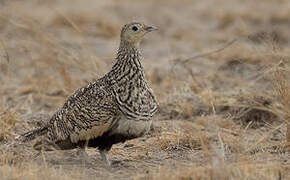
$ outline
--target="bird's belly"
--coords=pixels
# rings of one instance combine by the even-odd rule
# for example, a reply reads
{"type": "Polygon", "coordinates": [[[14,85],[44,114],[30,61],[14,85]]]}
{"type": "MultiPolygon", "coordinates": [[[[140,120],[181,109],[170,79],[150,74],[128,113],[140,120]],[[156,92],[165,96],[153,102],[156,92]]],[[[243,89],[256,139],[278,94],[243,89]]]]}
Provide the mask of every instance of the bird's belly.
{"type": "Polygon", "coordinates": [[[135,120],[123,118],[117,122],[117,124],[116,128],[112,131],[111,135],[117,134],[133,138],[140,137],[147,133],[150,129],[152,122],[152,120],[135,120]]]}

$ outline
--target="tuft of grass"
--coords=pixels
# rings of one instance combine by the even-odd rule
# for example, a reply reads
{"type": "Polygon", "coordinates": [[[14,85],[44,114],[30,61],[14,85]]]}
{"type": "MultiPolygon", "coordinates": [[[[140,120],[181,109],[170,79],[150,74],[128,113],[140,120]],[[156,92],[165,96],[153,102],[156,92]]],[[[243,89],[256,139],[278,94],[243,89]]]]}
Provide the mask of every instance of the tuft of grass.
{"type": "Polygon", "coordinates": [[[204,127],[195,123],[189,121],[187,122],[180,123],[177,125],[176,123],[175,126],[174,131],[163,131],[159,137],[158,138],[158,142],[162,150],[180,149],[184,148],[195,149],[200,149],[202,144],[202,142],[208,144],[208,139],[204,137],[207,137],[200,131],[205,128],[204,127]]]}
{"type": "Polygon", "coordinates": [[[290,83],[288,78],[286,77],[289,77],[290,73],[289,69],[278,69],[274,74],[274,78],[273,82],[275,89],[277,93],[278,99],[282,106],[284,117],[286,125],[286,142],[288,143],[285,145],[290,147],[290,83]]]}
{"type": "Polygon", "coordinates": [[[0,106],[0,142],[3,141],[7,140],[12,138],[14,134],[14,130],[16,122],[17,116],[18,116],[16,112],[10,109],[2,109],[0,106]]]}
{"type": "Polygon", "coordinates": [[[280,120],[279,113],[275,111],[276,109],[276,105],[274,102],[273,98],[270,98],[267,94],[263,94],[263,93],[258,94],[254,92],[251,92],[247,93],[241,93],[237,95],[234,96],[234,101],[230,104],[226,105],[228,106],[228,111],[226,112],[229,112],[233,120],[239,123],[248,128],[257,128],[269,125],[279,121],[280,120]]]}

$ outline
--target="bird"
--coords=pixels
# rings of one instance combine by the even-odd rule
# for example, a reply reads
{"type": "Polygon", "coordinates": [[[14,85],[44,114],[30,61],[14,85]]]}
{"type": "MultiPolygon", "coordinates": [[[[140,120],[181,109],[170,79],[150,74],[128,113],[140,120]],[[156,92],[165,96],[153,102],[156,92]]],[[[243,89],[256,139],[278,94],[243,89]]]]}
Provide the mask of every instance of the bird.
{"type": "Polygon", "coordinates": [[[159,29],[154,26],[149,26],[139,22],[131,22],[122,27],[120,35],[120,43],[115,60],[115,62],[110,71],[100,78],[75,91],[71,96],[69,96],[61,108],[54,113],[45,125],[20,135],[17,140],[23,142],[31,141],[35,139],[40,139],[32,146],[37,150],[66,150],[78,148],[83,152],[85,158],[89,160],[86,151],[86,147],[98,148],[102,160],[109,166],[111,166],[111,162],[108,157],[108,153],[113,145],[119,143],[123,143],[128,140],[140,137],[148,133],[152,124],[152,118],[158,110],[158,103],[154,93],[147,81],[144,69],[141,62],[143,58],[140,49],[140,43],[145,35],[150,32],[159,29]]]}

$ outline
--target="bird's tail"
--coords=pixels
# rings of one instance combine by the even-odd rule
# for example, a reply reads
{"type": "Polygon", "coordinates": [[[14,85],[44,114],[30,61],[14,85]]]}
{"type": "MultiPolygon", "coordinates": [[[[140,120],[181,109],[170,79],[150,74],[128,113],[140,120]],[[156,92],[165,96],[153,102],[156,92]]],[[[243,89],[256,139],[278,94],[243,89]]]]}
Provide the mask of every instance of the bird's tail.
{"type": "Polygon", "coordinates": [[[36,138],[37,137],[44,135],[48,131],[47,127],[43,127],[43,128],[34,129],[34,130],[27,132],[15,138],[18,141],[23,142],[27,142],[32,140],[36,138]]]}

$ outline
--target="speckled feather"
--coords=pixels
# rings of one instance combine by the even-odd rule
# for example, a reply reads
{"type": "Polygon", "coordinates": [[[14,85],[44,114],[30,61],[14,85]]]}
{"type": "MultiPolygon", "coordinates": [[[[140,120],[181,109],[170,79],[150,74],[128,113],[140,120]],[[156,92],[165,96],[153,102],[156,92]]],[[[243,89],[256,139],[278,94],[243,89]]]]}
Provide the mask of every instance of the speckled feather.
{"type": "Polygon", "coordinates": [[[109,150],[113,144],[137,137],[141,136],[148,131],[151,124],[151,119],[157,110],[157,102],[153,93],[146,80],[144,70],[141,62],[142,56],[138,49],[140,40],[146,33],[145,31],[148,26],[138,23],[131,23],[124,26],[121,32],[121,40],[116,59],[116,62],[110,71],[103,77],[89,84],[85,87],[76,90],[74,94],[67,99],[62,108],[53,115],[46,126],[29,132],[22,135],[22,142],[31,140],[39,136],[43,136],[49,141],[58,145],[60,149],[67,149],[76,147],[85,141],[89,140],[88,146],[109,150]],[[129,29],[133,26],[145,29],[138,34],[129,29]]]}

